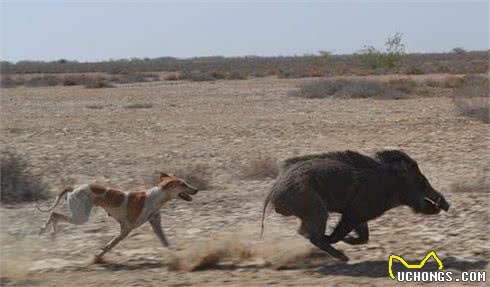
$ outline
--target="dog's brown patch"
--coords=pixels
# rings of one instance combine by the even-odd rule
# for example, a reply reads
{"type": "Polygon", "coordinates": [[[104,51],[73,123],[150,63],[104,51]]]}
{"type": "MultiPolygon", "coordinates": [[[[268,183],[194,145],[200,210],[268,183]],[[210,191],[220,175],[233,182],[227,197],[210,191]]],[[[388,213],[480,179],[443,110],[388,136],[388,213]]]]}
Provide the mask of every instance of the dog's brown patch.
{"type": "Polygon", "coordinates": [[[90,184],[90,186],[89,186],[91,191],[95,194],[102,194],[106,192],[107,190],[107,188],[103,186],[96,184],[90,184]]]}
{"type": "Polygon", "coordinates": [[[146,197],[146,193],[142,191],[140,192],[130,192],[128,195],[128,201],[127,205],[128,211],[128,218],[129,222],[134,223],[137,219],[138,217],[141,213],[144,207],[146,197]]]}
{"type": "Polygon", "coordinates": [[[124,202],[125,198],[125,193],[122,192],[117,190],[112,189],[108,189],[106,193],[105,192],[104,201],[105,205],[109,207],[119,207],[124,202]]]}

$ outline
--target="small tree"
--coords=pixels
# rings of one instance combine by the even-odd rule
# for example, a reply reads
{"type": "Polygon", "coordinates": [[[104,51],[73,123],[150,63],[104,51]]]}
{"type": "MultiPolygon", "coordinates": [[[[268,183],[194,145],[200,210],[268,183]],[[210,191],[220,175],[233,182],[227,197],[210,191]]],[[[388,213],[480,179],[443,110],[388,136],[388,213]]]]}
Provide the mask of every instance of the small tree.
{"type": "Polygon", "coordinates": [[[462,54],[466,53],[466,50],[464,48],[460,47],[456,47],[452,49],[452,52],[456,54],[462,54]]]}
{"type": "Polygon", "coordinates": [[[361,51],[360,58],[361,62],[364,66],[372,69],[385,68],[393,68],[398,66],[405,51],[405,46],[402,42],[402,34],[397,33],[389,37],[385,43],[385,51],[381,51],[372,46],[367,46],[361,51]]]}

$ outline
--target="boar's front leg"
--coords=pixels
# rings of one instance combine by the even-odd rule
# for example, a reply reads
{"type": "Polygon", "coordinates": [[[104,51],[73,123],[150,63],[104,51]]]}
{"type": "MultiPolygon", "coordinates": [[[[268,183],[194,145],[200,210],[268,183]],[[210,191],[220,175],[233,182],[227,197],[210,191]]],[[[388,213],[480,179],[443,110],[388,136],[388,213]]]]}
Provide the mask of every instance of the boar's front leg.
{"type": "Polygon", "coordinates": [[[344,242],[351,245],[358,245],[367,243],[369,239],[369,233],[368,224],[369,223],[366,222],[362,223],[354,229],[354,230],[357,235],[357,237],[347,236],[342,240],[344,242]]]}
{"type": "Polygon", "coordinates": [[[336,243],[342,240],[344,240],[347,235],[358,226],[359,226],[359,223],[352,220],[350,220],[344,216],[342,216],[341,220],[335,228],[333,232],[328,237],[329,243],[336,243]]]}

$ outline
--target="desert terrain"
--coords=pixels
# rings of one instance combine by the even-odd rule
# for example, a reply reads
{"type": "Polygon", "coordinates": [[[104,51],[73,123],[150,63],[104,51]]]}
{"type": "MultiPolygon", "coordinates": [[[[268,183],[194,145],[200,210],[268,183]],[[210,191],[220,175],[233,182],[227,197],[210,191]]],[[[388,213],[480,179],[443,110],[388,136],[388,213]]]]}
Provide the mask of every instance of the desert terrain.
{"type": "MultiPolygon", "coordinates": [[[[150,187],[157,171],[184,170],[197,165],[208,168],[209,188],[198,193],[192,202],[175,201],[161,209],[162,223],[172,249],[163,248],[147,224],[139,228],[107,255],[103,264],[91,264],[92,255],[118,232],[118,225],[101,209],[97,209],[87,224],[81,226],[63,225],[56,237],[36,235],[48,215],[37,211],[35,203],[0,206],[1,232],[1,285],[10,286],[275,286],[394,286],[387,273],[388,257],[394,253],[414,262],[423,258],[429,250],[435,250],[448,270],[458,273],[468,270],[488,270],[489,193],[453,188],[455,184],[469,185],[485,174],[490,162],[488,124],[458,115],[446,89],[427,96],[415,96],[404,99],[308,99],[290,96],[289,92],[308,79],[283,79],[266,77],[244,80],[221,80],[210,82],[166,81],[126,84],[104,89],[86,89],[80,86],[1,89],[1,145],[29,158],[33,173],[42,177],[53,196],[67,183],[97,182],[128,191],[150,187]],[[262,202],[272,183],[272,178],[247,179],[242,176],[243,169],[258,160],[280,161],[295,155],[349,149],[369,152],[384,147],[402,148],[418,161],[422,170],[435,188],[441,191],[452,205],[449,212],[429,217],[413,213],[409,208],[396,208],[370,223],[370,243],[354,247],[341,243],[335,245],[350,257],[349,263],[342,263],[319,251],[296,233],[298,220],[267,213],[264,240],[259,239],[262,202]]],[[[408,77],[416,81],[444,79],[446,74],[415,76],[369,76],[380,81],[393,78],[408,77]]],[[[53,202],[52,198],[38,203],[45,208],[53,202]]],[[[337,217],[332,216],[328,226],[333,227],[337,217]]]]}

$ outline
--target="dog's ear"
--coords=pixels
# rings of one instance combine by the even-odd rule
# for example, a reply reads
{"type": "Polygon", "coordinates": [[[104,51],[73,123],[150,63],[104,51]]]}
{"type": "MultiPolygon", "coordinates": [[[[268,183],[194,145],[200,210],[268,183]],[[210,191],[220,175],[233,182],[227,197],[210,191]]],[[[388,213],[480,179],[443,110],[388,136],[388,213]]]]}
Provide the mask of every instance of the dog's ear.
{"type": "Polygon", "coordinates": [[[169,181],[164,184],[163,183],[162,189],[167,189],[176,187],[180,185],[181,184],[179,180],[171,180],[169,181]]]}
{"type": "Polygon", "coordinates": [[[168,174],[163,172],[160,172],[160,182],[167,178],[172,177],[168,174]]]}

